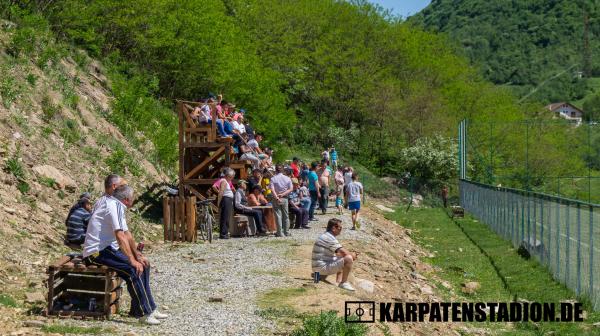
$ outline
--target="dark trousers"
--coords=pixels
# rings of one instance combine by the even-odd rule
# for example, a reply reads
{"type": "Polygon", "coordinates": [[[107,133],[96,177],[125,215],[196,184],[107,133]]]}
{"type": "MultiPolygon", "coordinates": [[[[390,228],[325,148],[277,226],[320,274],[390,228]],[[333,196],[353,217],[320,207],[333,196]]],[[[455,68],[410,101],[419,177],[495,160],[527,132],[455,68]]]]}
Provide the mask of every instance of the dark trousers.
{"type": "Polygon", "coordinates": [[[103,265],[116,271],[118,275],[126,282],[128,291],[131,298],[131,302],[130,315],[137,317],[141,317],[150,314],[157,308],[152,296],[149,284],[150,267],[144,267],[144,271],[141,275],[137,275],[134,267],[130,264],[127,256],[119,250],[115,250],[110,246],[99,252],[99,256],[91,256],[87,259],[91,264],[98,265],[103,265]]]}
{"type": "Polygon", "coordinates": [[[310,190],[309,193],[310,193],[311,203],[309,209],[309,219],[313,219],[314,217],[314,211],[316,207],[318,199],[316,190],[310,190]]]}
{"type": "Polygon", "coordinates": [[[320,189],[320,193],[319,206],[323,213],[324,214],[326,213],[328,205],[329,192],[329,188],[327,187],[321,187],[320,189]]]}
{"type": "Polygon", "coordinates": [[[303,227],[308,225],[308,211],[300,206],[296,207],[290,206],[289,209],[295,216],[295,224],[294,228],[298,228],[303,227]]]}
{"type": "Polygon", "coordinates": [[[267,232],[264,224],[263,215],[262,211],[256,209],[248,210],[243,210],[237,209],[237,213],[253,217],[257,230],[257,232],[263,233],[267,232]]]}
{"type": "Polygon", "coordinates": [[[219,212],[220,238],[224,237],[228,235],[228,230],[231,217],[233,210],[233,202],[234,202],[233,198],[223,197],[219,206],[219,212]]]}

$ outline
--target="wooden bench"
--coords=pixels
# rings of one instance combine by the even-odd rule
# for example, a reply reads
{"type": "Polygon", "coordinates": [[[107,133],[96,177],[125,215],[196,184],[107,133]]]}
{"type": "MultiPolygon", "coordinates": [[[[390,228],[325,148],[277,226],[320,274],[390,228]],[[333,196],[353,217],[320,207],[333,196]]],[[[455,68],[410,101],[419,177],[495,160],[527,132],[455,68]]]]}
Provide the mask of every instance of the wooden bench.
{"type": "Polygon", "coordinates": [[[47,307],[44,313],[48,316],[79,318],[110,319],[111,314],[117,313],[119,309],[119,303],[122,292],[122,279],[118,277],[116,273],[105,266],[86,266],[80,256],[63,256],[47,268],[48,277],[47,282],[48,291],[47,302],[47,307]],[[96,310],[89,311],[89,302],[93,297],[96,301],[96,310]]]}

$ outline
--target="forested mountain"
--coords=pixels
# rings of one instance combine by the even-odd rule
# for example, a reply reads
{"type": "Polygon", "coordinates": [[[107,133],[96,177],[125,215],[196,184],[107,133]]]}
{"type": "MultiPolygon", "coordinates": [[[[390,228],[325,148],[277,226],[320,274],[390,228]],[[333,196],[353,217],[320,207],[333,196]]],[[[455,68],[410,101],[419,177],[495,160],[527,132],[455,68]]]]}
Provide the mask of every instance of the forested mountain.
{"type": "Polygon", "coordinates": [[[506,0],[498,1],[476,0],[433,0],[431,4],[408,20],[429,30],[447,33],[457,44],[462,46],[467,57],[476,65],[480,67],[484,77],[497,84],[511,86],[519,96],[524,96],[532,92],[534,88],[540,86],[539,90],[529,96],[543,102],[581,99],[587,93],[588,80],[577,78],[576,73],[580,71],[589,76],[600,76],[600,6],[598,1],[590,0],[581,1],[561,0],[506,0]],[[586,53],[584,46],[584,17],[586,12],[588,17],[589,60],[587,67],[583,57],[586,53]]]}

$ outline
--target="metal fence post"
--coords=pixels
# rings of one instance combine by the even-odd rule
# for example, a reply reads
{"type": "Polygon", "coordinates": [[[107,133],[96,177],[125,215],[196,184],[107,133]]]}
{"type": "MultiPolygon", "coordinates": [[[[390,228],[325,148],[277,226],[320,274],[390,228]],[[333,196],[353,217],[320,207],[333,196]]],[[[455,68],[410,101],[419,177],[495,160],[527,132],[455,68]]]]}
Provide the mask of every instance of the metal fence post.
{"type": "Polygon", "coordinates": [[[540,201],[541,205],[540,210],[540,215],[541,227],[540,232],[541,240],[540,238],[541,243],[541,247],[542,247],[540,259],[541,259],[541,263],[544,264],[544,257],[546,248],[544,238],[544,198],[542,197],[540,201]]]}
{"type": "MultiPolygon", "coordinates": [[[[594,266],[593,257],[594,252],[593,225],[593,206],[589,206],[589,248],[590,252],[589,261],[589,290],[590,296],[594,295],[594,269],[593,264],[594,266]]],[[[594,301],[592,297],[592,302],[594,301]]]]}
{"type": "Polygon", "coordinates": [[[577,287],[576,294],[579,296],[581,293],[581,208],[580,203],[577,203],[577,287]]]}
{"type": "Polygon", "coordinates": [[[557,202],[556,213],[556,276],[554,277],[558,278],[560,275],[560,201],[557,202]]]}
{"type": "Polygon", "coordinates": [[[570,249],[570,238],[571,240],[570,233],[570,204],[571,203],[567,202],[566,213],[566,236],[567,234],[566,241],[566,251],[565,264],[566,262],[565,269],[565,283],[568,283],[570,272],[570,265],[569,261],[570,249]]]}

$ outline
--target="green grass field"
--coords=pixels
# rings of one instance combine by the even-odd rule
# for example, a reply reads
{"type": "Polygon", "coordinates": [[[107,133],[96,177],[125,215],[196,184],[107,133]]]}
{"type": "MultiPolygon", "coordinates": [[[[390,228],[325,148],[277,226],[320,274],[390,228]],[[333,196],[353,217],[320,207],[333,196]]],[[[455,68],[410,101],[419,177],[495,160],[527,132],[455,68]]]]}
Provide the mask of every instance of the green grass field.
{"type": "MultiPolygon", "coordinates": [[[[426,208],[414,209],[406,213],[403,208],[398,208],[396,212],[387,216],[403,226],[414,230],[413,239],[420,245],[431,252],[434,256],[426,261],[440,268],[438,276],[452,284],[453,292],[445,290],[443,286],[438,286],[447,300],[455,296],[452,301],[485,302],[510,301],[515,298],[536,302],[559,302],[563,300],[575,299],[574,293],[554,280],[548,270],[533,260],[526,260],[519,256],[511,244],[498,236],[485,225],[471,218],[461,219],[453,222],[442,208],[426,208]],[[473,295],[464,294],[460,291],[461,283],[476,281],[481,284],[481,289],[473,295]]],[[[528,322],[512,324],[498,323],[473,324],[473,327],[487,327],[502,335],[600,335],[600,328],[594,327],[593,323],[600,321],[600,313],[593,313],[589,303],[585,303],[586,318],[584,322],[574,323],[538,323],[528,322]]]]}

